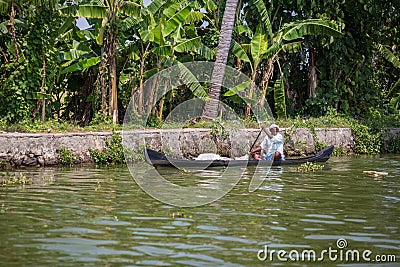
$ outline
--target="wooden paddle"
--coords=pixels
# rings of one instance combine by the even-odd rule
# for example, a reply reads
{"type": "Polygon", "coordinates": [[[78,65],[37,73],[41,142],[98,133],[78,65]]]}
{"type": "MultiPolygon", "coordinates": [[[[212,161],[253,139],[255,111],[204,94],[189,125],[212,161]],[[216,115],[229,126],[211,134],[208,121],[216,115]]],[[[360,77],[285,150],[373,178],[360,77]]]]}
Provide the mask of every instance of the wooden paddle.
{"type": "Polygon", "coordinates": [[[249,151],[251,151],[256,143],[261,134],[263,130],[262,128],[258,135],[251,147],[249,151]]]}

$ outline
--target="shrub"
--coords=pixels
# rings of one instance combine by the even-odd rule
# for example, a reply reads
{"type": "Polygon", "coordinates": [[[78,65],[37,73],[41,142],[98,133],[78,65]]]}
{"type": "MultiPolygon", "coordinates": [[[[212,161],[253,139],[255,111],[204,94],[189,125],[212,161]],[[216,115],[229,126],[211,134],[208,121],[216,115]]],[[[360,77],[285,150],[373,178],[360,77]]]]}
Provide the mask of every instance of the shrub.
{"type": "Polygon", "coordinates": [[[122,137],[119,133],[113,132],[111,139],[109,139],[105,140],[106,144],[106,148],[102,151],[101,151],[94,149],[89,149],[89,151],[94,160],[95,163],[102,164],[116,164],[123,163],[125,162],[124,151],[122,143],[122,137]]]}
{"type": "Polygon", "coordinates": [[[59,163],[63,165],[73,165],[74,158],[70,150],[66,148],[60,148],[60,154],[59,163]]]}

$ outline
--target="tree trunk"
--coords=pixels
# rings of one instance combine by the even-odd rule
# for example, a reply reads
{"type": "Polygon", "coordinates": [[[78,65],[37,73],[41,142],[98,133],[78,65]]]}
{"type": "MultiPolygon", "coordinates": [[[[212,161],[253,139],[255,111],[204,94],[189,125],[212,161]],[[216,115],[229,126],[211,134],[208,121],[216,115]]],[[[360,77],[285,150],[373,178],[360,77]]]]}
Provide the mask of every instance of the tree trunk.
{"type": "Polygon", "coordinates": [[[12,34],[14,49],[14,50],[16,54],[16,59],[18,62],[19,58],[19,53],[18,49],[17,42],[16,34],[14,24],[15,26],[15,5],[14,0],[11,5],[11,9],[10,20],[7,26],[8,28],[8,32],[12,34]]]}
{"type": "Polygon", "coordinates": [[[210,90],[208,95],[210,99],[205,105],[202,114],[202,118],[209,119],[215,119],[218,114],[218,108],[220,92],[223,81],[225,70],[225,66],[227,62],[232,37],[232,33],[235,21],[236,11],[238,3],[238,0],[227,0],[222,21],[222,24],[219,39],[218,50],[216,56],[216,60],[214,68],[212,73],[210,85],[210,90]]]}
{"type": "MultiPolygon", "coordinates": [[[[251,111],[251,107],[249,103],[246,104],[245,120],[250,120],[251,111]]],[[[252,75],[252,83],[254,83],[255,85],[257,74],[257,73],[256,69],[254,69],[252,75]]],[[[249,88],[248,99],[252,99],[253,95],[253,86],[250,86],[249,88]]]]}
{"type": "Polygon", "coordinates": [[[144,72],[144,58],[141,59],[140,68],[140,73],[139,88],[138,105],[138,110],[139,114],[142,114],[143,112],[143,95],[144,91],[143,90],[144,72]]]}
{"type": "Polygon", "coordinates": [[[80,87],[79,92],[79,96],[78,96],[80,100],[78,106],[75,107],[75,110],[79,110],[79,116],[77,119],[78,124],[82,127],[86,126],[89,124],[93,117],[93,102],[89,102],[85,101],[88,97],[88,96],[92,94],[94,89],[92,85],[95,81],[97,79],[96,74],[92,71],[90,71],[83,85],[80,87]]]}
{"type": "Polygon", "coordinates": [[[310,60],[308,76],[308,81],[309,97],[312,98],[316,97],[317,78],[316,68],[315,64],[314,53],[314,48],[311,44],[310,55],[310,60]]]}
{"type": "Polygon", "coordinates": [[[113,124],[117,124],[118,122],[118,110],[117,91],[117,75],[115,57],[112,61],[112,70],[111,91],[112,103],[111,108],[113,119],[113,124]]]}
{"type": "MultiPolygon", "coordinates": [[[[157,115],[159,122],[162,122],[163,112],[165,101],[167,90],[168,87],[169,89],[171,85],[171,81],[167,79],[164,83],[163,81],[163,91],[162,96],[160,100],[158,116],[157,115]]],[[[158,69],[161,70],[163,66],[162,65],[160,61],[159,60],[158,69]]],[[[171,76],[171,69],[169,69],[167,70],[168,76],[171,76]]],[[[156,80],[162,79],[161,77],[158,79],[156,80]]],[[[157,97],[157,95],[154,96],[157,97]]],[[[155,98],[154,101],[155,103],[155,98]]],[[[153,91],[155,91],[154,89],[153,91]]]]}
{"type": "Polygon", "coordinates": [[[46,100],[44,96],[45,96],[45,89],[46,71],[46,61],[45,54],[43,46],[42,48],[43,68],[42,70],[43,74],[41,88],[40,92],[42,93],[42,108],[41,121],[43,122],[45,121],[46,109],[46,100]]]}
{"type": "Polygon", "coordinates": [[[165,100],[165,95],[163,95],[160,100],[159,109],[157,116],[159,122],[162,122],[163,112],[165,100]]]}
{"type": "MultiPolygon", "coordinates": [[[[148,92],[147,97],[148,95],[146,105],[144,105],[146,108],[146,114],[149,115],[150,115],[152,111],[154,114],[154,110],[152,109],[156,108],[155,104],[157,101],[157,96],[158,98],[157,91],[158,91],[157,88],[159,85],[158,83],[160,82],[160,72],[157,72],[157,78],[152,78],[152,84],[151,82],[150,92],[148,92]]],[[[160,70],[160,66],[158,69],[160,70]]]]}
{"type": "Polygon", "coordinates": [[[102,47],[101,50],[101,59],[99,67],[99,82],[101,90],[101,101],[102,113],[104,117],[107,113],[107,100],[106,102],[107,89],[104,78],[105,72],[105,67],[106,65],[104,55],[104,47],[102,47]]]}
{"type": "Polygon", "coordinates": [[[149,48],[150,48],[150,43],[147,44],[146,48],[144,48],[143,43],[141,44],[142,48],[142,55],[140,61],[140,74],[139,87],[138,106],[137,104],[138,112],[139,114],[143,114],[143,98],[144,90],[143,86],[144,80],[144,73],[145,63],[149,48]]]}
{"type": "Polygon", "coordinates": [[[269,59],[268,58],[267,69],[264,71],[261,83],[262,91],[262,97],[261,106],[264,107],[266,99],[266,95],[268,90],[268,84],[270,79],[271,79],[274,69],[274,65],[275,57],[277,56],[275,56],[269,59]]]}
{"type": "Polygon", "coordinates": [[[109,106],[111,115],[113,119],[113,124],[117,124],[118,122],[118,113],[117,92],[117,81],[116,60],[116,53],[115,49],[116,43],[115,37],[113,33],[111,33],[109,45],[109,71],[111,75],[110,80],[111,81],[110,86],[110,97],[109,102],[110,100],[109,106]]]}

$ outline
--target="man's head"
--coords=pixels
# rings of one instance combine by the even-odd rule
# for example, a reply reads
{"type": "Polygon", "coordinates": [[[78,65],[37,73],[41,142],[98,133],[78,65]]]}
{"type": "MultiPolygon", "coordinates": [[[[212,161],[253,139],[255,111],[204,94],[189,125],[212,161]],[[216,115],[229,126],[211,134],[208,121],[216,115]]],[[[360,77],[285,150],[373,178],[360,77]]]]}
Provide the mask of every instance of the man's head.
{"type": "Polygon", "coordinates": [[[271,134],[276,135],[279,131],[279,126],[275,124],[271,124],[269,128],[269,129],[271,133],[271,134]]]}

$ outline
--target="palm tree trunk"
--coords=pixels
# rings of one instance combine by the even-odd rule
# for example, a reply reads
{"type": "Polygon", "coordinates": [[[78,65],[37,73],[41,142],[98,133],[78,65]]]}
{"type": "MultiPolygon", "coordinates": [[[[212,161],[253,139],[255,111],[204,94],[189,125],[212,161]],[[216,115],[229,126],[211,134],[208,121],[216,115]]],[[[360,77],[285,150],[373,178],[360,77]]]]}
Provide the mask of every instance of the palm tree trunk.
{"type": "Polygon", "coordinates": [[[205,105],[202,114],[202,118],[209,119],[215,119],[218,114],[218,108],[220,92],[223,81],[225,70],[225,66],[227,62],[232,37],[232,33],[235,21],[236,11],[238,3],[238,0],[227,0],[222,21],[221,32],[220,32],[218,48],[215,65],[212,73],[210,85],[210,90],[208,95],[210,99],[205,105]]]}

